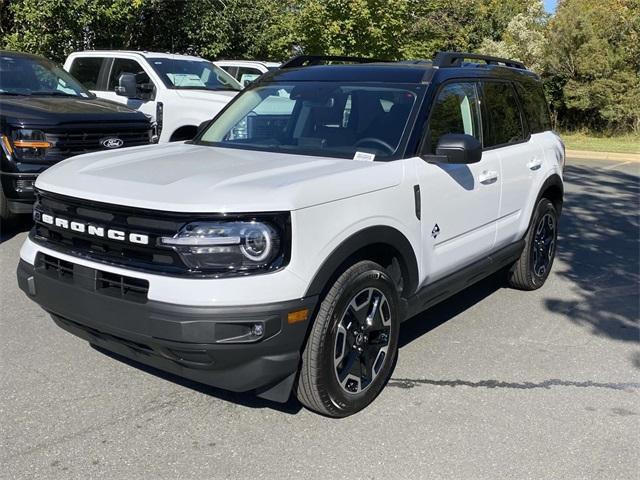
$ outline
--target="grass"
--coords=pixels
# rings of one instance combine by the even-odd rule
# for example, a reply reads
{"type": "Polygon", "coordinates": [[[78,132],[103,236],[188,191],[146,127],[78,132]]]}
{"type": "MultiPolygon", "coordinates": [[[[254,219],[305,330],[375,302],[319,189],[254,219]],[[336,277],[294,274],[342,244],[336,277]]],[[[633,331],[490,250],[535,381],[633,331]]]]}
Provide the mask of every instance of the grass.
{"type": "Polygon", "coordinates": [[[602,136],[581,132],[567,132],[560,134],[568,150],[581,150],[620,153],[631,153],[640,154],[640,135],[629,134],[614,136],[602,136]]]}

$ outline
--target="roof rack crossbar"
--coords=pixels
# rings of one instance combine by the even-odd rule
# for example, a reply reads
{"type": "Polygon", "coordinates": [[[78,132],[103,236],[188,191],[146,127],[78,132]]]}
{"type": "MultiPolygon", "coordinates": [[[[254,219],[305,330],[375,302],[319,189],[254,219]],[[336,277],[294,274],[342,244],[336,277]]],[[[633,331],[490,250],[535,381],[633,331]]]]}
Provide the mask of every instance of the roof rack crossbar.
{"type": "Polygon", "coordinates": [[[312,55],[298,55],[288,60],[280,66],[281,69],[292,68],[307,66],[319,65],[326,62],[364,63],[373,63],[388,62],[380,59],[346,56],[334,56],[312,55]]]}
{"type": "Polygon", "coordinates": [[[454,67],[461,67],[465,60],[480,60],[489,65],[501,65],[513,68],[526,70],[524,63],[509,59],[478,54],[460,52],[440,51],[436,54],[433,65],[441,68],[454,67]]]}

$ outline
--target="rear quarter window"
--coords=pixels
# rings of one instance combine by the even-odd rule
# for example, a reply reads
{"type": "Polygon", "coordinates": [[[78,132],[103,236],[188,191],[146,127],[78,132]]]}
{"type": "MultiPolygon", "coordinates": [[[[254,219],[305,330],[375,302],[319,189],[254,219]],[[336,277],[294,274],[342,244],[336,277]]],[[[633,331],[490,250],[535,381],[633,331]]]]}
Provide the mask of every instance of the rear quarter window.
{"type": "Polygon", "coordinates": [[[98,79],[104,58],[90,57],[78,57],[73,60],[69,73],[79,81],[85,87],[90,90],[98,90],[98,79]]]}
{"type": "Polygon", "coordinates": [[[541,85],[520,84],[519,82],[515,84],[519,96],[522,102],[524,111],[531,133],[538,133],[551,130],[551,125],[550,114],[543,90],[541,85]]]}

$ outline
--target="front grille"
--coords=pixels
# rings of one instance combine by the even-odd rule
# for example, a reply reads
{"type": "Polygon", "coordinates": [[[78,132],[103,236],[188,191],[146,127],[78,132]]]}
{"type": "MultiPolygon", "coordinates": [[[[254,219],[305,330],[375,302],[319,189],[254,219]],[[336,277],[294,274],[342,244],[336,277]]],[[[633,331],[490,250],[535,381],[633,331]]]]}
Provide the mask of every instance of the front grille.
{"type": "Polygon", "coordinates": [[[47,255],[42,255],[40,258],[40,267],[52,277],[62,280],[73,280],[73,264],[69,262],[47,255]]]}
{"type": "Polygon", "coordinates": [[[97,271],[96,280],[96,291],[105,294],[116,297],[142,300],[143,302],[147,297],[149,285],[148,281],[102,271],[97,271]]]}
{"type": "Polygon", "coordinates": [[[58,161],[72,156],[107,149],[101,142],[110,138],[117,138],[123,141],[122,146],[117,149],[134,146],[150,144],[150,126],[144,123],[122,124],[115,124],[101,123],[97,124],[64,125],[60,127],[51,127],[44,129],[46,140],[52,144],[46,153],[45,161],[58,161]]]}
{"type": "MultiPolygon", "coordinates": [[[[159,237],[174,237],[185,224],[202,220],[212,221],[221,220],[229,220],[230,214],[183,213],[141,209],[94,202],[38,191],[34,208],[35,225],[30,235],[33,241],[44,246],[63,253],[129,269],[174,276],[207,277],[243,275],[222,270],[218,272],[202,272],[193,270],[183,262],[180,256],[172,247],[159,245],[159,237]],[[148,244],[142,244],[110,239],[105,236],[97,236],[45,223],[42,218],[45,214],[57,218],[88,225],[103,227],[105,234],[109,228],[133,234],[148,237],[148,244]]],[[[282,233],[286,252],[290,251],[290,226],[288,214],[261,213],[232,215],[237,219],[278,222],[278,226],[282,233]]],[[[281,260],[284,264],[289,259],[283,255],[281,260]]]]}
{"type": "Polygon", "coordinates": [[[146,271],[159,272],[178,275],[189,269],[181,260],[180,256],[170,248],[157,246],[157,239],[162,236],[173,236],[189,220],[173,217],[163,212],[141,210],[112,205],[96,203],[55,195],[38,192],[35,208],[35,224],[32,234],[34,241],[64,253],[87,258],[105,263],[146,271]],[[42,222],[43,214],[107,228],[115,229],[148,236],[149,240],[147,245],[143,245],[80,233],[69,229],[61,228],[42,222]]]}
{"type": "Polygon", "coordinates": [[[62,260],[50,255],[39,253],[35,265],[37,271],[44,275],[54,279],[67,282],[98,293],[140,303],[146,303],[149,286],[149,282],[145,280],[93,269],[62,260]]]}

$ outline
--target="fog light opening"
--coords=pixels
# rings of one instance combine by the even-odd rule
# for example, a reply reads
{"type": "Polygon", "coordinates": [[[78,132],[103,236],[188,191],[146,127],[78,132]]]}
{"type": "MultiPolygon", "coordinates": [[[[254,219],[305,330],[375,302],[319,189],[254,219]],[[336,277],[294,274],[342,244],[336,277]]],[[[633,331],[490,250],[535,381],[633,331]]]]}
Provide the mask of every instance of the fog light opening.
{"type": "Polygon", "coordinates": [[[261,337],[264,333],[264,324],[260,323],[256,323],[252,325],[251,332],[252,336],[257,337],[261,337]]]}

